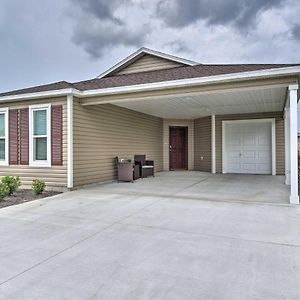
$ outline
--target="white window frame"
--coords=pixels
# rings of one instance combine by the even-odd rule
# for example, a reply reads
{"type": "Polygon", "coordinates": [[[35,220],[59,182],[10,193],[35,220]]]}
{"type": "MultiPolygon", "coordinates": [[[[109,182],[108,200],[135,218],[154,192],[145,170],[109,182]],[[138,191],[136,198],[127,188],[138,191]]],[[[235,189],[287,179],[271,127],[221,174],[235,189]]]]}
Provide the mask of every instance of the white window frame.
{"type": "Polygon", "coordinates": [[[51,104],[43,104],[39,105],[30,105],[29,108],[29,165],[31,166],[46,167],[51,167],[51,104]],[[34,136],[33,132],[34,126],[33,122],[34,120],[33,116],[33,112],[40,110],[47,110],[47,135],[45,136],[39,136],[42,137],[46,137],[47,139],[47,160],[34,160],[34,136]]]}
{"type": "Polygon", "coordinates": [[[5,122],[5,133],[4,137],[5,141],[5,158],[4,160],[0,160],[0,165],[3,166],[8,166],[9,164],[9,118],[8,113],[9,109],[7,107],[5,108],[0,108],[0,114],[4,114],[5,122]]]}
{"type": "Polygon", "coordinates": [[[274,177],[275,176],[277,171],[276,168],[276,122],[275,118],[263,118],[259,119],[252,119],[234,120],[222,121],[222,173],[225,174],[227,173],[227,164],[226,139],[226,135],[225,128],[227,124],[252,123],[269,123],[271,126],[271,147],[272,145],[271,154],[272,163],[271,168],[271,173],[274,177]]]}

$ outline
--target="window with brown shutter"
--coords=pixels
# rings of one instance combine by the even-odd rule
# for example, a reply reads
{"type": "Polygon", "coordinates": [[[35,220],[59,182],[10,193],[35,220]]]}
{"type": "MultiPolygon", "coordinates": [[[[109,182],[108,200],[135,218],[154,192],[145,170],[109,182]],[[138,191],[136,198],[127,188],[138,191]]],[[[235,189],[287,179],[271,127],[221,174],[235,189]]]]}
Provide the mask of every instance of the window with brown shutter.
{"type": "Polygon", "coordinates": [[[52,165],[62,165],[62,105],[52,105],[51,108],[51,143],[52,165]]]}
{"type": "Polygon", "coordinates": [[[20,164],[23,165],[28,165],[29,163],[29,109],[27,108],[21,108],[19,112],[20,114],[19,119],[20,139],[20,146],[19,144],[20,152],[20,164]]]}
{"type": "Polygon", "coordinates": [[[18,109],[10,109],[9,112],[9,164],[12,165],[17,165],[18,163],[19,144],[18,141],[18,127],[19,123],[18,116],[18,109]]]}
{"type": "Polygon", "coordinates": [[[62,128],[63,122],[63,105],[54,105],[46,104],[44,105],[33,105],[28,108],[14,109],[9,109],[8,136],[8,142],[7,138],[3,138],[5,143],[9,142],[9,153],[5,154],[9,157],[9,164],[13,165],[22,164],[20,165],[45,166],[58,166],[63,164],[62,142],[63,136],[62,128]],[[45,137],[43,136],[46,127],[46,136],[47,144],[44,143],[45,137]],[[45,110],[47,115],[47,119],[44,118],[45,110]]]}

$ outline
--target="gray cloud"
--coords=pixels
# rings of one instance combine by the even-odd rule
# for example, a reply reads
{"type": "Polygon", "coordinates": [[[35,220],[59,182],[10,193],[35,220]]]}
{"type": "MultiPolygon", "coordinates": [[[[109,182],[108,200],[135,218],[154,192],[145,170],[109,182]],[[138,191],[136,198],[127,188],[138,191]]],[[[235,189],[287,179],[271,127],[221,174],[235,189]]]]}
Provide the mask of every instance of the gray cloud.
{"type": "Polygon", "coordinates": [[[126,4],[132,2],[129,0],[120,0],[122,1],[114,0],[107,1],[105,0],[89,0],[85,1],[79,0],[72,0],[72,2],[76,5],[77,5],[84,11],[88,14],[92,15],[97,18],[103,20],[111,20],[121,24],[122,23],[119,19],[114,16],[114,11],[120,3],[126,4]]]}
{"type": "Polygon", "coordinates": [[[157,10],[158,16],[164,20],[168,25],[177,28],[189,25],[199,20],[205,20],[208,24],[217,25],[224,25],[231,24],[239,28],[243,29],[254,23],[258,14],[266,10],[280,5],[284,0],[225,0],[192,0],[188,1],[182,0],[161,0],[157,6],[157,10]]]}
{"type": "Polygon", "coordinates": [[[0,0],[0,58],[0,90],[4,91],[62,80],[73,81],[88,79],[101,73],[143,45],[153,49],[183,57],[203,63],[299,63],[300,25],[296,25],[300,11],[300,0],[289,0],[275,1],[261,2],[249,0],[250,8],[245,1],[222,0],[218,2],[214,0],[184,1],[172,1],[171,7],[166,7],[168,1],[156,0],[107,0],[103,1],[89,0],[62,0],[58,1],[48,0],[38,1],[0,0]],[[256,23],[247,33],[237,30],[235,26],[243,26],[243,22],[249,24],[256,23]],[[207,7],[199,13],[199,3],[205,3],[207,7]],[[221,24],[224,26],[210,26],[210,24],[221,24]],[[157,2],[161,3],[158,11],[157,2]],[[181,4],[180,9],[176,3],[181,4]]]}
{"type": "Polygon", "coordinates": [[[92,25],[87,21],[86,22],[82,21],[84,22],[80,22],[76,25],[72,39],[76,44],[82,46],[89,53],[92,58],[99,58],[103,55],[104,51],[112,47],[117,47],[118,45],[127,46],[133,46],[140,47],[143,43],[144,37],[142,27],[135,31],[130,31],[124,26],[120,24],[114,24],[110,22],[103,22],[101,21],[97,23],[92,25]]]}
{"type": "Polygon", "coordinates": [[[292,29],[292,34],[295,39],[300,40],[300,24],[295,25],[292,29]]]}
{"type": "Polygon", "coordinates": [[[175,40],[170,42],[165,43],[165,46],[171,49],[173,53],[191,53],[191,49],[183,42],[179,40],[175,40]]]}
{"type": "Polygon", "coordinates": [[[105,51],[113,46],[117,47],[118,45],[139,47],[143,44],[145,37],[145,30],[144,25],[132,26],[129,22],[130,20],[124,14],[125,10],[135,5],[132,0],[88,0],[84,1],[78,0],[72,0],[72,3],[78,7],[76,17],[72,16],[75,22],[72,39],[74,43],[83,47],[92,58],[98,58],[102,57],[105,51]]]}

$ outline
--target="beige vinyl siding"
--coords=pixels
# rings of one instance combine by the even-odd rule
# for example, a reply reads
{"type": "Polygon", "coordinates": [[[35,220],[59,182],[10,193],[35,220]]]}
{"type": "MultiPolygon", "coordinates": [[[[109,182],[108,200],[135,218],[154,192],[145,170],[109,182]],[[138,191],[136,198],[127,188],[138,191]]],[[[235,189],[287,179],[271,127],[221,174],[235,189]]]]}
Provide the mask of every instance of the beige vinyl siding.
{"type": "Polygon", "coordinates": [[[22,187],[27,188],[31,187],[32,181],[34,179],[40,179],[45,180],[47,189],[52,190],[62,190],[66,189],[67,183],[67,108],[66,97],[62,97],[58,98],[44,99],[25,101],[21,101],[9,103],[4,103],[0,105],[0,107],[7,107],[12,109],[29,107],[29,105],[44,104],[63,105],[63,149],[63,166],[39,167],[26,165],[22,165],[0,166],[0,177],[7,175],[16,176],[20,176],[22,187]]]}
{"type": "Polygon", "coordinates": [[[193,170],[194,168],[194,122],[191,120],[184,120],[168,119],[164,119],[163,124],[163,170],[165,171],[169,171],[169,128],[172,127],[178,127],[176,126],[184,127],[188,127],[188,170],[193,170]]]}
{"type": "Polygon", "coordinates": [[[194,123],[194,168],[198,171],[211,172],[212,157],[211,154],[211,116],[207,117],[201,118],[195,120],[194,123]]]}
{"type": "Polygon", "coordinates": [[[73,144],[74,158],[74,187],[80,186],[93,183],[108,181],[116,178],[116,170],[115,157],[130,158],[135,154],[146,154],[147,158],[155,161],[155,171],[162,171],[163,159],[162,143],[163,123],[162,119],[115,106],[108,104],[84,107],[80,105],[78,99],[74,98],[74,120],[73,144]]]}
{"type": "Polygon", "coordinates": [[[123,68],[119,71],[113,74],[114,75],[128,74],[156,70],[164,69],[168,69],[176,67],[184,66],[183,64],[166,59],[157,57],[152,55],[146,54],[140,58],[123,68]]]}
{"type": "Polygon", "coordinates": [[[284,133],[284,122],[282,112],[267,112],[265,113],[258,113],[244,114],[216,116],[216,169],[217,173],[222,173],[222,121],[229,120],[241,120],[252,119],[271,118],[275,118],[276,142],[276,175],[285,175],[285,156],[284,133]]]}

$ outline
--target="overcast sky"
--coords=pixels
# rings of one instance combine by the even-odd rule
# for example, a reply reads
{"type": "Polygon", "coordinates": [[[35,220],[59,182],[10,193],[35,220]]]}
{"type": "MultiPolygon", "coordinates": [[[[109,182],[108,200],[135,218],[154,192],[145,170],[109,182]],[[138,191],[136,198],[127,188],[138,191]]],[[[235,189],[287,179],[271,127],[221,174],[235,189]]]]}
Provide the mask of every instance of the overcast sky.
{"type": "Polygon", "coordinates": [[[0,91],[9,90],[62,80],[75,81],[92,78],[139,48],[144,46],[204,63],[300,63],[300,0],[150,0],[58,0],[0,0],[0,91]]]}

